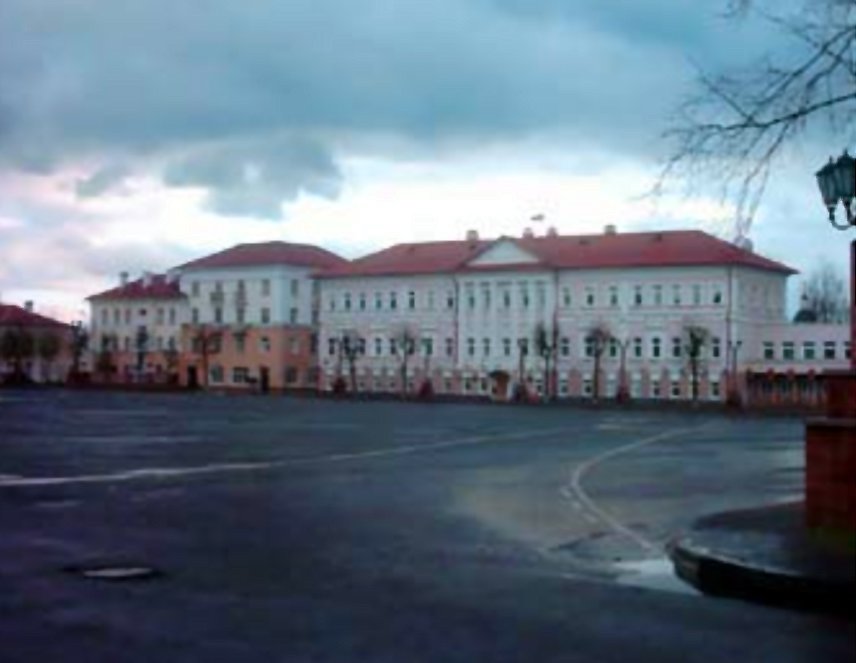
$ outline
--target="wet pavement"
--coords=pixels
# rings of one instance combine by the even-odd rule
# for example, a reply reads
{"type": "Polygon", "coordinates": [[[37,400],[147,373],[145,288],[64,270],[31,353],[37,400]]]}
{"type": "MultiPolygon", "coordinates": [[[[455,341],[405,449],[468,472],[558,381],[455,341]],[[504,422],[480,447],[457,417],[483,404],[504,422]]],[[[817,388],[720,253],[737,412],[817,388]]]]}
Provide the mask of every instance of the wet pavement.
{"type": "Polygon", "coordinates": [[[801,491],[802,424],[795,420],[736,419],[708,414],[628,413],[471,405],[333,402],[270,397],[4,391],[0,401],[0,661],[461,660],[700,661],[741,660],[856,660],[852,622],[700,595],[670,574],[664,544],[702,515],[791,499],[801,491]],[[109,576],[149,569],[154,573],[124,580],[109,576]]]}

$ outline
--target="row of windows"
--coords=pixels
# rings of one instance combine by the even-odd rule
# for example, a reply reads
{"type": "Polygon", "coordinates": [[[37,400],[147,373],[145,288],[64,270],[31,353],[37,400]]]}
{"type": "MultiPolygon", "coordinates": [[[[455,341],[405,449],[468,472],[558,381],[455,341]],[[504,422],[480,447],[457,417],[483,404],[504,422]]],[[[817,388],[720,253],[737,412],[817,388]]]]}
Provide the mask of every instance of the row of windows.
{"type": "MultiPolygon", "coordinates": [[[[464,352],[467,357],[490,357],[494,351],[505,357],[528,355],[537,349],[531,339],[524,337],[513,339],[508,337],[501,339],[498,349],[494,347],[491,338],[485,337],[480,340],[469,336],[465,341],[464,352]]],[[[664,358],[666,351],[666,341],[657,335],[648,339],[648,343],[641,337],[636,337],[623,344],[630,357],[640,359],[645,357],[655,359],[664,358]]],[[[581,347],[583,356],[593,358],[598,352],[611,358],[616,358],[620,356],[622,345],[617,339],[611,339],[600,348],[593,338],[583,337],[581,347]]],[[[374,337],[373,342],[373,356],[384,356],[385,346],[389,355],[397,355],[403,344],[400,338],[390,338],[374,337]]],[[[432,356],[434,352],[434,339],[429,336],[408,341],[408,353],[413,354],[417,352],[424,356],[432,356]]],[[[702,347],[698,356],[717,359],[722,357],[722,345],[719,337],[712,337],[709,346],[702,347]]],[[[673,358],[680,358],[690,353],[682,337],[672,337],[668,355],[673,358]]],[[[347,354],[351,349],[347,339],[329,338],[328,343],[328,354],[334,356],[341,350],[347,354]]],[[[570,338],[566,336],[559,339],[557,351],[563,357],[570,357],[572,344],[570,338]]],[[[366,339],[358,338],[353,341],[353,351],[360,356],[367,353],[366,339]]],[[[444,350],[447,357],[454,357],[455,343],[453,338],[447,337],[444,341],[444,350]]]]}
{"type": "MultiPolygon", "coordinates": [[[[259,281],[261,296],[269,296],[271,293],[271,279],[265,278],[259,281]]],[[[300,290],[300,280],[295,278],[290,280],[290,294],[294,297],[298,297],[300,290]]],[[[245,295],[247,291],[247,285],[244,280],[240,279],[235,282],[235,287],[234,292],[239,295],[245,295]]],[[[191,281],[190,286],[191,296],[196,297],[200,296],[201,292],[201,285],[199,281],[191,281]]],[[[215,295],[223,296],[224,293],[223,282],[218,280],[214,282],[211,293],[215,295]]]]}
{"type": "MultiPolygon", "coordinates": [[[[114,336],[103,336],[100,349],[108,351],[138,351],[137,338],[127,335],[121,338],[114,336]]],[[[174,336],[165,337],[159,336],[147,341],[144,345],[142,349],[146,351],[157,350],[157,351],[174,350],[178,349],[178,344],[174,336]]]]}
{"type": "MultiPolygon", "coordinates": [[[[232,344],[235,352],[242,355],[246,350],[246,334],[234,334],[232,337],[232,344]]],[[[288,349],[290,353],[295,355],[301,353],[301,340],[297,337],[290,337],[287,342],[288,349]]],[[[259,352],[271,352],[271,342],[270,337],[266,336],[259,337],[257,348],[259,352]]],[[[197,353],[201,353],[203,348],[203,340],[198,338],[193,341],[193,351],[197,353]]],[[[218,338],[218,343],[215,343],[216,347],[209,347],[209,352],[213,353],[221,351],[223,341],[218,338]]]]}
{"type": "MultiPolygon", "coordinates": [[[[161,325],[166,324],[175,325],[177,320],[176,308],[172,307],[167,309],[162,307],[156,307],[154,310],[154,324],[161,325]]],[[[134,321],[134,309],[130,307],[122,309],[117,307],[112,309],[112,321],[114,326],[118,326],[124,321],[124,325],[131,325],[134,321]]],[[[104,308],[101,312],[101,322],[102,326],[108,326],[111,320],[110,309],[104,308]]],[[[149,308],[142,307],[137,310],[137,320],[147,322],[149,315],[149,308]]]]}
{"type": "MultiPolygon", "coordinates": [[[[237,324],[248,324],[251,322],[257,322],[261,324],[271,324],[271,309],[268,307],[260,307],[258,320],[251,320],[251,316],[247,316],[247,309],[244,307],[236,307],[232,312],[231,321],[237,324]]],[[[226,310],[222,307],[217,306],[213,308],[213,324],[224,324],[226,321],[226,310]]],[[[289,324],[297,324],[299,319],[298,309],[295,307],[289,308],[289,324]]],[[[200,310],[195,307],[191,309],[191,322],[198,325],[200,321],[200,310]]]]}
{"type": "Polygon", "coordinates": [[[850,357],[850,342],[844,342],[840,344],[835,341],[825,341],[821,343],[813,341],[804,341],[800,345],[792,341],[785,341],[778,344],[771,341],[763,341],[763,359],[768,360],[795,360],[799,359],[808,360],[822,359],[827,360],[833,360],[850,357]]]}
{"type": "MultiPolygon", "coordinates": [[[[710,289],[707,298],[703,294],[705,289],[701,284],[685,285],[675,284],[670,287],[668,301],[663,285],[633,286],[630,302],[632,306],[664,306],[667,302],[678,307],[686,305],[699,306],[710,304],[718,306],[723,303],[722,289],[717,286],[710,289]]],[[[509,284],[497,284],[498,294],[496,300],[500,309],[511,309],[516,302],[518,308],[545,308],[547,300],[546,283],[535,282],[532,297],[528,283],[519,283],[516,288],[509,284]]],[[[347,291],[341,295],[341,306],[343,311],[397,310],[399,305],[399,291],[394,290],[387,292],[374,292],[372,297],[363,292],[353,294],[347,291]]],[[[618,307],[622,304],[621,290],[617,284],[603,288],[592,286],[585,287],[582,303],[585,307],[609,306],[618,307]]],[[[480,286],[465,285],[463,295],[463,310],[491,310],[494,302],[494,288],[487,283],[480,286]]],[[[438,302],[434,291],[428,291],[422,297],[421,308],[433,311],[438,302]]],[[[421,306],[415,289],[406,292],[405,305],[408,310],[415,310],[421,306]]],[[[561,307],[570,308],[573,304],[571,287],[563,287],[560,301],[561,307]]],[[[441,303],[447,309],[455,308],[455,295],[447,291],[441,303]]],[[[328,300],[329,311],[337,310],[337,295],[331,295],[328,300]]]]}
{"type": "MultiPolygon", "coordinates": [[[[255,379],[248,367],[244,366],[236,366],[231,369],[231,382],[235,384],[249,384],[255,382],[255,379]]],[[[285,384],[290,385],[300,384],[301,372],[299,368],[294,366],[287,366],[284,370],[283,375],[285,384]]],[[[209,379],[212,384],[221,384],[225,382],[226,372],[223,366],[218,364],[213,364],[209,370],[209,379]]],[[[318,372],[317,368],[310,368],[305,371],[305,376],[307,384],[316,384],[318,379],[318,372]]]]}

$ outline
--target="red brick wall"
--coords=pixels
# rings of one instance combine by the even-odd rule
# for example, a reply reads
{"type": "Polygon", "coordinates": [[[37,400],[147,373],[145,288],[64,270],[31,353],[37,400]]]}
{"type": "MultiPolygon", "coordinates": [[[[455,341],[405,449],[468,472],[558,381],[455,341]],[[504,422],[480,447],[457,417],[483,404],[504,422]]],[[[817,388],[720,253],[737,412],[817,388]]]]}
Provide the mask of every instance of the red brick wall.
{"type": "Polygon", "coordinates": [[[806,514],[808,527],[856,530],[856,420],[824,418],[811,421],[807,424],[806,445],[806,514]]]}

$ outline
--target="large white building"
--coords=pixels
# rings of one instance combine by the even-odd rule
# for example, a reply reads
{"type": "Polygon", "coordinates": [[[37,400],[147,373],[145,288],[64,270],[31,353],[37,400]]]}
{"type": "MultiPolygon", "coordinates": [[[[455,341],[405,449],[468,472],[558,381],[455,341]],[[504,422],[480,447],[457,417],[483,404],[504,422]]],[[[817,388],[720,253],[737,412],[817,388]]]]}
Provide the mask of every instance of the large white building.
{"type": "Polygon", "coordinates": [[[520,385],[532,393],[548,389],[560,396],[589,396],[598,382],[601,396],[613,396],[623,384],[632,396],[648,398],[685,398],[690,395],[693,371],[688,360],[688,329],[704,329],[705,341],[696,373],[701,398],[723,399],[728,388],[745,388],[745,368],[764,373],[786,365],[796,371],[846,365],[846,326],[830,326],[822,340],[815,340],[815,332],[789,323],[785,316],[786,282],[793,269],[698,231],[653,232],[620,234],[608,226],[603,234],[586,236],[532,235],[483,240],[470,232],[465,240],[397,245],[320,274],[321,368],[328,386],[350,372],[341,350],[344,337],[357,339],[365,353],[354,362],[360,390],[416,391],[429,379],[435,392],[507,397],[520,385]],[[557,355],[549,373],[536,348],[536,330],[541,326],[557,355]],[[598,363],[591,331],[597,327],[608,331],[610,338],[598,363]],[[415,340],[405,373],[402,347],[410,337],[415,340]],[[595,379],[595,363],[601,364],[599,379],[595,379]]]}

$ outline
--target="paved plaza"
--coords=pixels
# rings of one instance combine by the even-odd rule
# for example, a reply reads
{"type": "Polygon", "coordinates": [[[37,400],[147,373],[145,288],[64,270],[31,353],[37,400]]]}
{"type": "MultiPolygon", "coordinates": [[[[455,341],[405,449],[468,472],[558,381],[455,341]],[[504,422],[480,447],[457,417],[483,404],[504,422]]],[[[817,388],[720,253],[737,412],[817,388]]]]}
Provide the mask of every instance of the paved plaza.
{"type": "Polygon", "coordinates": [[[65,661],[609,661],[856,661],[852,621],[700,595],[673,578],[662,548],[671,537],[705,514],[800,498],[802,489],[803,429],[800,419],[731,417],[721,414],[475,405],[332,401],[278,397],[54,391],[0,391],[0,662],[65,661]],[[152,577],[117,582],[80,573],[104,565],[155,570],[152,577]]]}

